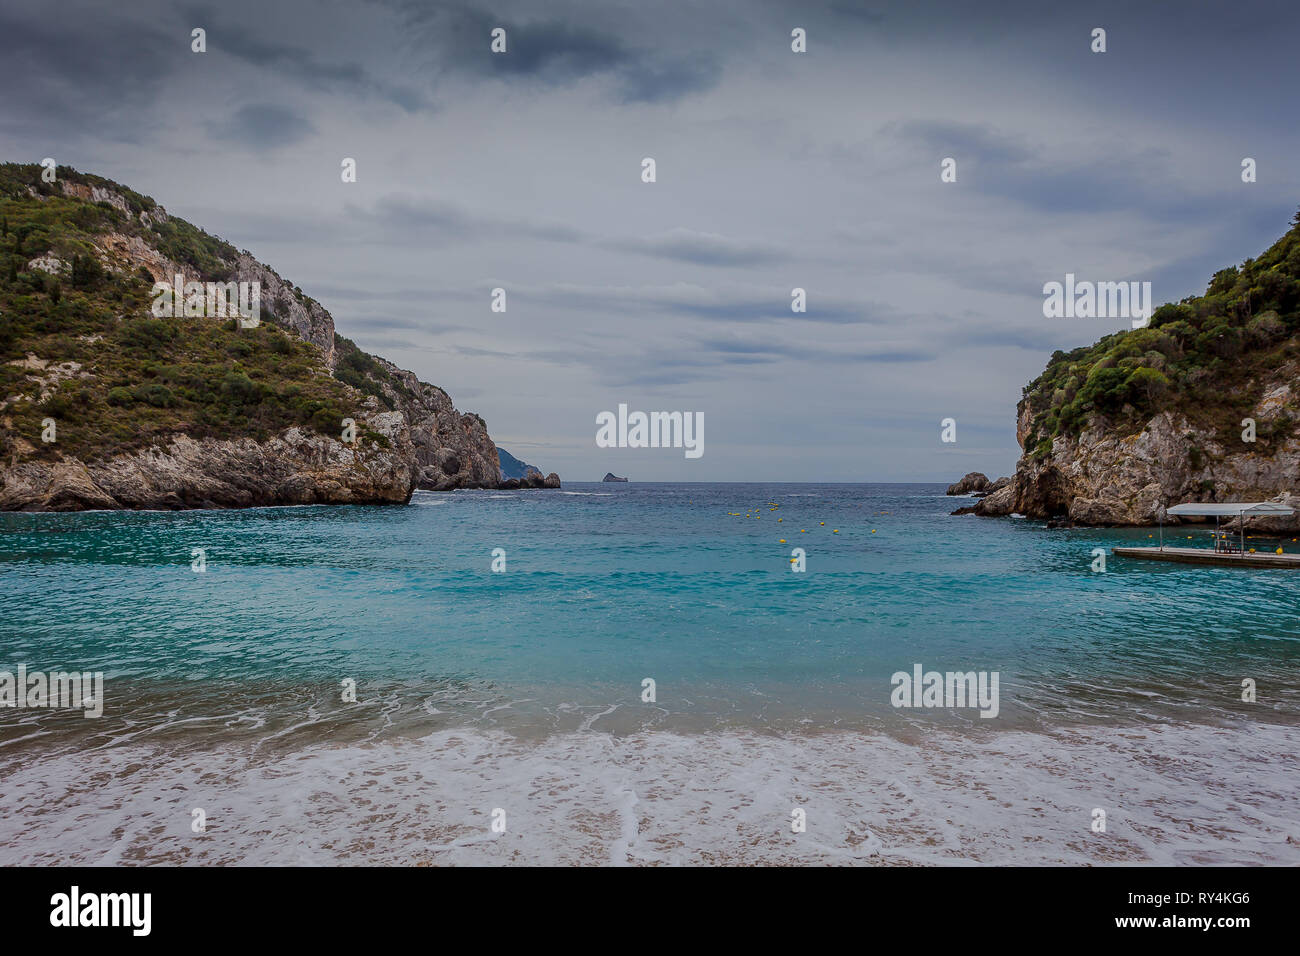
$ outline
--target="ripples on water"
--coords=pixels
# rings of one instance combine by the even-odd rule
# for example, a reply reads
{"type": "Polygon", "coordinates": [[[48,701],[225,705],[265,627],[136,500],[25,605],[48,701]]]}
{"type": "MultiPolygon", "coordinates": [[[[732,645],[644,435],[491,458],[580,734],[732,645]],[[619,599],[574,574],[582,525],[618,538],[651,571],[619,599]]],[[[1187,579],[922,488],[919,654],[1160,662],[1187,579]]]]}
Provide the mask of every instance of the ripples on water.
{"type": "Polygon", "coordinates": [[[184,777],[182,749],[201,747],[214,762],[250,769],[332,746],[356,755],[377,744],[409,751],[457,733],[488,747],[579,747],[595,730],[635,764],[636,741],[685,738],[701,746],[780,747],[779,737],[852,731],[915,753],[997,747],[998,736],[1028,731],[1061,740],[1135,727],[1201,726],[1203,741],[1217,740],[1210,728],[1289,735],[1299,710],[1296,578],[1288,571],[1149,565],[1110,557],[1108,574],[1091,573],[1092,548],[1146,540],[1145,531],[1047,530],[1035,522],[949,516],[958,503],[936,486],[834,485],[569,485],[561,492],[419,494],[408,508],[289,508],[226,512],[0,515],[0,567],[5,609],[0,628],[0,669],[105,671],[108,707],[99,721],[67,713],[12,711],[0,716],[0,772],[22,780],[27,758],[114,761],[149,752],[184,777]],[[888,677],[916,663],[928,670],[999,671],[1001,716],[986,722],[971,712],[893,710],[888,677]],[[795,546],[807,549],[807,573],[787,570],[795,546]],[[1241,679],[1257,681],[1259,702],[1240,702],[1241,679]],[[339,684],[354,679],[360,703],[344,704],[339,684]],[[657,703],[639,700],[645,677],[657,681],[657,703]],[[507,550],[507,573],[488,570],[497,547],[507,550]],[[193,548],[206,551],[207,572],[190,570],[193,548]]]}
{"type": "Polygon", "coordinates": [[[623,708],[653,722],[668,718],[899,725],[947,718],[889,708],[889,675],[919,662],[929,669],[999,671],[1004,723],[1017,726],[1154,717],[1198,720],[1287,719],[1295,712],[1300,607],[1290,572],[1151,565],[1111,558],[1108,574],[1091,573],[1091,549],[1146,537],[1141,531],[1050,531],[1027,521],[949,517],[955,502],[925,486],[631,485],[613,491],[572,485],[567,492],[419,494],[412,508],[290,508],[229,512],[0,516],[0,568],[7,598],[0,650],[7,665],[106,671],[114,714],[172,707],[250,713],[255,721],[332,709],[345,676],[359,681],[363,698],[396,697],[403,719],[421,727],[433,700],[440,715],[497,727],[485,711],[527,699],[540,728],[564,727],[562,706],[623,708]],[[660,708],[638,706],[642,678],[658,681],[660,708]],[[1257,680],[1260,704],[1239,703],[1243,677],[1257,680]],[[790,549],[807,550],[808,572],[788,571],[790,549]],[[507,573],[490,573],[491,551],[506,549],[507,573]],[[206,550],[207,572],[190,570],[192,548],[206,550]]]}

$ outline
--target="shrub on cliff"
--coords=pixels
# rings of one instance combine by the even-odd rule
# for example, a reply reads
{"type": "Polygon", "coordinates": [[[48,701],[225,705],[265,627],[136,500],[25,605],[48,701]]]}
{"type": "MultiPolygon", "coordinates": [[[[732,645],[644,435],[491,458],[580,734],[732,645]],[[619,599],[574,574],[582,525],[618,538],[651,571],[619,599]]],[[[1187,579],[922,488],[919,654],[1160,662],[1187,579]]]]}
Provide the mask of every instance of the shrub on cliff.
{"type": "MultiPolygon", "coordinates": [[[[1266,376],[1288,362],[1300,361],[1300,216],[1298,212],[1289,231],[1260,256],[1214,273],[1205,294],[1155,308],[1146,328],[1121,331],[1105,336],[1094,345],[1053,353],[1045,371],[1025,388],[1022,403],[1033,413],[1034,423],[1024,445],[1026,453],[1049,455],[1053,437],[1074,437],[1097,415],[1119,425],[1137,427],[1162,409],[1176,409],[1192,421],[1231,438],[1239,429],[1239,422],[1258,403],[1266,376]]],[[[1290,433],[1285,427],[1260,432],[1261,445],[1285,439],[1290,433]]]]}

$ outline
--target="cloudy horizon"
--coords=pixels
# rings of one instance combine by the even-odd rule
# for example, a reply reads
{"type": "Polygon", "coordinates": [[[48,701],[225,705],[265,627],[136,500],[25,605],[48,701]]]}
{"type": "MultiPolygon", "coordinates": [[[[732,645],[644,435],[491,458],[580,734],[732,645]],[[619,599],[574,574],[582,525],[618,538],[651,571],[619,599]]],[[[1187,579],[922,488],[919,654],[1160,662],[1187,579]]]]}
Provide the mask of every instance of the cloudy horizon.
{"type": "Polygon", "coordinates": [[[1300,13],[1256,3],[1182,5],[1169,14],[1110,2],[1067,11],[1018,2],[967,10],[956,3],[717,3],[706,9],[669,4],[321,2],[141,5],[128,10],[65,2],[0,11],[1,161],[39,162],[43,157],[118,181],[255,256],[330,309],[340,333],[447,390],[459,409],[481,413],[499,447],[569,481],[596,480],[607,471],[646,481],[950,481],[973,469],[1003,476],[1015,467],[1015,403],[1052,354],[1128,326],[1126,319],[1045,319],[1042,286],[1070,274],[1099,281],[1151,281],[1156,304],[1201,293],[1213,272],[1258,254],[1285,232],[1300,200],[1294,38],[1300,13]],[[703,413],[706,453],[596,447],[596,415],[619,407],[703,413]],[[488,50],[493,28],[506,29],[507,53],[488,50]],[[791,29],[807,30],[807,53],[791,52],[791,29]],[[791,312],[791,289],[806,289],[807,312],[791,312]],[[1259,181],[1242,183],[1242,158],[1255,159],[1259,181]],[[957,442],[940,441],[942,419],[957,420],[957,442]],[[956,159],[956,182],[940,182],[940,161],[956,159]],[[1093,28],[1106,29],[1106,53],[1090,50],[1093,28]],[[206,53],[191,52],[192,29],[206,30],[206,53]],[[655,158],[656,182],[642,183],[642,158],[655,158]],[[492,289],[506,289],[507,311],[491,311],[492,289]],[[339,176],[344,157],[356,159],[356,183],[339,176]]]}

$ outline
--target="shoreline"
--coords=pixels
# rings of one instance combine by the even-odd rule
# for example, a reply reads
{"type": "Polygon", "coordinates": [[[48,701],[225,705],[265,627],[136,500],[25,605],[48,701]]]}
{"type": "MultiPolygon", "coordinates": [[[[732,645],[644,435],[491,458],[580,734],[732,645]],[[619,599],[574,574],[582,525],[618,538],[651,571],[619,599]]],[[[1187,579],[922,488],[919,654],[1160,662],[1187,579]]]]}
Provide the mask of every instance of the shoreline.
{"type": "Polygon", "coordinates": [[[1243,727],[1233,731],[1166,725],[1064,734],[1003,731],[981,741],[935,733],[919,746],[856,731],[780,738],[726,732],[697,737],[652,732],[621,739],[586,730],[532,743],[485,731],[444,730],[413,741],[303,747],[290,759],[227,746],[125,746],[51,755],[15,768],[12,752],[3,758],[9,799],[0,823],[0,863],[251,865],[292,862],[306,865],[843,864],[891,865],[1300,864],[1300,841],[1289,832],[1300,811],[1300,761],[1284,728],[1243,727]],[[194,806],[207,814],[206,833],[189,831],[194,806]],[[807,832],[791,832],[792,809],[806,811],[807,832]],[[490,831],[493,809],[506,811],[506,833],[490,831]],[[1107,810],[1107,832],[1091,830],[1094,808],[1107,810]]]}

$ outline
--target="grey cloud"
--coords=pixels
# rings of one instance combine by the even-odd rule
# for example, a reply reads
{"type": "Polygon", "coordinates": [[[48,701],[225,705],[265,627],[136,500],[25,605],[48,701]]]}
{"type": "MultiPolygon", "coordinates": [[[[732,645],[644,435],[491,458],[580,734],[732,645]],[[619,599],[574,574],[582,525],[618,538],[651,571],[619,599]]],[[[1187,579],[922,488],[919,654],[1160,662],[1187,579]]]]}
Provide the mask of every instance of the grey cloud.
{"type": "Polygon", "coordinates": [[[349,214],[353,219],[381,224],[392,241],[404,242],[412,234],[448,241],[483,240],[536,240],[559,243],[577,243],[593,247],[711,267],[739,267],[768,265],[790,260],[789,254],[770,245],[679,227],[660,234],[646,237],[606,236],[561,223],[496,218],[474,214],[455,203],[422,197],[391,195],[382,198],[370,208],[349,207],[349,214]]]}
{"type": "Polygon", "coordinates": [[[333,59],[329,54],[319,55],[305,48],[278,41],[217,14],[208,6],[191,6],[185,13],[189,21],[203,26],[206,31],[209,55],[224,54],[280,77],[292,77],[308,88],[350,93],[364,97],[377,97],[391,102],[408,112],[431,107],[431,102],[421,91],[404,84],[394,84],[381,79],[358,63],[333,59]]]}
{"type": "Polygon", "coordinates": [[[1000,131],[988,124],[967,123],[928,119],[890,122],[881,127],[879,135],[895,137],[911,143],[937,157],[950,156],[990,163],[1021,164],[1033,158],[1034,154],[1016,135],[1000,131]]]}
{"type": "Polygon", "coordinates": [[[44,137],[53,143],[60,137],[78,138],[93,136],[117,142],[135,142],[156,124],[148,111],[189,52],[188,38],[166,33],[152,23],[123,18],[92,9],[79,12],[80,23],[74,25],[45,5],[10,5],[0,10],[0,89],[4,90],[5,109],[0,112],[0,128],[15,134],[44,137]]]}
{"type": "Polygon", "coordinates": [[[618,249],[703,265],[735,267],[771,264],[788,258],[783,252],[762,244],[732,239],[719,235],[678,228],[662,234],[646,238],[609,240],[608,245],[618,249]]]}
{"type": "Polygon", "coordinates": [[[461,241],[468,239],[533,239],[551,242],[571,243],[589,240],[589,236],[576,228],[564,224],[502,219],[472,214],[460,206],[446,201],[413,196],[391,195],[382,198],[370,209],[349,206],[350,214],[354,219],[381,224],[384,228],[461,241]]]}
{"type": "MultiPolygon", "coordinates": [[[[1006,473],[1014,459],[1014,402],[1053,350],[1095,341],[1103,325],[1041,318],[1041,284],[1068,271],[1098,280],[1097,267],[1152,281],[1157,301],[1203,291],[1211,272],[1259,252],[1286,229],[1300,188],[1300,134],[1290,122],[1300,65],[1292,50],[1300,9],[1240,0],[1227,30],[1221,13],[1192,4],[1173,17],[1153,7],[1099,0],[1088,19],[1026,0],[995,5],[835,0],[644,4],[559,0],[370,1],[310,0],[105,4],[94,0],[46,0],[0,10],[0,138],[16,160],[46,156],[123,182],[262,259],[333,311],[341,333],[435,381],[502,433],[566,443],[580,419],[584,450],[530,461],[604,474],[590,450],[587,408],[614,389],[677,397],[792,440],[837,450],[775,464],[761,441],[745,452],[720,440],[691,476],[720,481],[756,473],[794,479],[942,477],[971,470],[1006,473]],[[990,451],[967,459],[919,445],[915,437],[952,413],[990,434],[990,451]],[[652,190],[636,186],[633,162],[645,154],[677,158],[676,172],[652,190]],[[1111,53],[1094,57],[1085,43],[1094,16],[1110,28],[1111,53]],[[959,185],[939,187],[936,162],[947,154],[959,159],[959,185]],[[359,183],[340,186],[338,159],[361,152],[359,183]],[[207,56],[189,53],[197,10],[210,34],[207,56]],[[487,31],[499,24],[509,31],[510,54],[492,56],[487,31]],[[489,316],[488,288],[507,287],[511,312],[489,316]],[[1237,165],[1244,154],[1259,159],[1260,182],[1240,184],[1237,165]],[[789,29],[808,28],[809,54],[789,52],[789,29]],[[808,313],[790,313],[790,287],[808,289],[808,313]],[[810,384],[796,401],[780,392],[783,380],[810,384]]],[[[642,478],[670,480],[681,475],[653,465],[642,478]]]]}
{"type": "Polygon", "coordinates": [[[689,58],[669,58],[630,64],[620,71],[619,97],[626,103],[653,103],[676,100],[690,94],[710,89],[720,82],[722,71],[721,63],[717,59],[703,55],[689,58]]]}
{"type": "Polygon", "coordinates": [[[209,124],[213,137],[226,142],[235,141],[256,150],[272,150],[298,143],[308,138],[315,132],[315,128],[310,122],[287,107],[271,104],[256,104],[241,107],[226,119],[209,124]]]}
{"type": "Polygon", "coordinates": [[[674,101],[686,95],[711,89],[720,81],[722,70],[719,60],[705,49],[690,55],[665,55],[652,47],[638,48],[616,32],[554,18],[541,20],[511,17],[467,4],[440,4],[433,6],[409,0],[390,4],[402,15],[410,35],[422,49],[436,50],[431,66],[436,73],[548,83],[558,85],[600,75],[614,81],[617,98],[626,103],[651,103],[674,101]],[[506,30],[506,53],[493,53],[489,37],[497,27],[506,30]]]}

